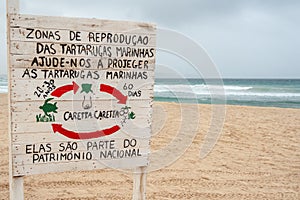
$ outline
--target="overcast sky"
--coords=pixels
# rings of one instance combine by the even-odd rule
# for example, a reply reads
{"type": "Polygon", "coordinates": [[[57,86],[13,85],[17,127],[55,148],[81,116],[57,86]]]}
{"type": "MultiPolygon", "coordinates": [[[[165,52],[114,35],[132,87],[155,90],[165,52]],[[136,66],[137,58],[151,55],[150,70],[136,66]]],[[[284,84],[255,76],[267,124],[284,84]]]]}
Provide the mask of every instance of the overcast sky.
{"type": "MultiPolygon", "coordinates": [[[[28,14],[96,18],[104,19],[125,20],[142,21],[156,23],[159,28],[165,28],[177,31],[192,39],[204,48],[216,65],[223,78],[300,78],[300,0],[149,0],[59,0],[20,0],[20,12],[23,14],[28,14]]],[[[6,35],[5,0],[1,0],[0,15],[1,13],[0,41],[2,46],[0,56],[0,74],[6,73],[6,35]]],[[[186,62],[180,62],[172,63],[166,54],[158,54],[158,64],[164,64],[173,65],[177,68],[185,69],[186,62]]]]}

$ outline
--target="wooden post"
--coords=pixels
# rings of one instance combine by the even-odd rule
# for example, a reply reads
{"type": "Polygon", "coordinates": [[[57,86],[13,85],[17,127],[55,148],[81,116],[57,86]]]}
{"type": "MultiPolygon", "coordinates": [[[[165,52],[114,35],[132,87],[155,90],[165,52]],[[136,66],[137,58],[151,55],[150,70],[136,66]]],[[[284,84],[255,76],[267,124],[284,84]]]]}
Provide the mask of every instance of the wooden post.
{"type": "Polygon", "coordinates": [[[8,80],[8,84],[9,88],[8,93],[9,118],[8,121],[9,153],[9,179],[10,199],[13,200],[23,200],[24,198],[23,181],[23,177],[14,177],[12,171],[13,173],[12,166],[12,140],[11,129],[12,131],[11,124],[11,107],[10,103],[11,99],[11,95],[10,91],[11,85],[11,76],[10,72],[11,68],[10,54],[11,50],[10,39],[11,32],[10,31],[10,24],[11,16],[17,14],[19,14],[19,0],[8,0],[6,1],[7,11],[7,48],[8,80]]]}
{"type": "Polygon", "coordinates": [[[146,167],[139,167],[134,171],[133,184],[133,200],[145,200],[146,198],[146,172],[145,174],[146,167]]]}

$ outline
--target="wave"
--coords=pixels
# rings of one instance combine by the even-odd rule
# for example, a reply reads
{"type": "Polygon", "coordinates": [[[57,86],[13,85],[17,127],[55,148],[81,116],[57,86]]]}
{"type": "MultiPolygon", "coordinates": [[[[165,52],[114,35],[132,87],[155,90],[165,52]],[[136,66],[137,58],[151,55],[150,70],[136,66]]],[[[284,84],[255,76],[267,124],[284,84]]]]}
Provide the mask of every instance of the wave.
{"type": "Polygon", "coordinates": [[[0,93],[7,93],[8,91],[8,87],[7,76],[5,75],[0,75],[0,93]]]}
{"type": "Polygon", "coordinates": [[[179,84],[177,85],[155,85],[154,88],[155,95],[159,97],[176,96],[180,97],[186,95],[186,97],[191,96],[209,96],[212,94],[220,94],[224,93],[228,99],[229,96],[233,97],[237,97],[242,96],[247,97],[300,97],[300,89],[288,88],[265,87],[259,86],[260,87],[246,86],[242,86],[226,85],[222,86],[214,85],[204,85],[206,84],[190,85],[179,84]]]}
{"type": "Polygon", "coordinates": [[[218,85],[208,85],[204,84],[192,85],[179,84],[177,85],[155,85],[154,90],[159,92],[160,91],[169,91],[170,89],[173,90],[183,90],[190,89],[194,90],[211,89],[220,89],[224,88],[226,90],[249,90],[253,88],[252,86],[239,86],[227,85],[222,86],[218,85]]]}
{"type": "Polygon", "coordinates": [[[0,84],[0,93],[7,93],[8,91],[8,86],[1,86],[0,84]]]}

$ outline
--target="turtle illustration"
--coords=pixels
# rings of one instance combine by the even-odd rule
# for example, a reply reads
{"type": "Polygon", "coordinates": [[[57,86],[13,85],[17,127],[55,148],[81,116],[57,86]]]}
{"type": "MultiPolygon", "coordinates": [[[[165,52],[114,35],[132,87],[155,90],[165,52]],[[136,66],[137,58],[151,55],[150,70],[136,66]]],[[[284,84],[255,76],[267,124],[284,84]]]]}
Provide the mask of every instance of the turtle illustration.
{"type": "Polygon", "coordinates": [[[128,115],[128,119],[135,119],[135,117],[136,117],[134,112],[130,112],[128,115]]]}
{"type": "Polygon", "coordinates": [[[50,114],[48,113],[52,112],[57,113],[57,105],[56,107],[57,102],[53,103],[55,104],[47,103],[50,101],[54,99],[55,98],[49,98],[45,100],[44,105],[43,105],[38,108],[42,109],[46,116],[50,117],[50,114]]]}
{"type": "Polygon", "coordinates": [[[92,84],[85,83],[81,85],[82,87],[81,94],[83,92],[87,93],[92,92],[93,94],[92,88],[91,90],[92,84]]]}

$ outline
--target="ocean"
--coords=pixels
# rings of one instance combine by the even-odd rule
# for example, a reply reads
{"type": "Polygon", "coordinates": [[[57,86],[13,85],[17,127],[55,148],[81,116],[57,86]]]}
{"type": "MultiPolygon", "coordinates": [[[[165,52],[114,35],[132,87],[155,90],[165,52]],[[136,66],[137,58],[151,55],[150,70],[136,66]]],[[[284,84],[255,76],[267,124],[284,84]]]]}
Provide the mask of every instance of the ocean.
{"type": "Polygon", "coordinates": [[[7,93],[8,90],[7,77],[6,75],[0,75],[0,93],[7,93]]]}
{"type": "MultiPolygon", "coordinates": [[[[232,105],[258,106],[269,107],[296,108],[300,108],[300,79],[223,79],[224,85],[223,87],[225,92],[226,103],[232,105]]],[[[156,79],[154,89],[154,100],[158,101],[173,102],[189,103],[210,104],[212,100],[212,96],[208,88],[220,89],[223,86],[215,85],[211,85],[208,87],[204,80],[200,79],[156,79]]],[[[7,82],[7,77],[4,75],[0,75],[0,93],[7,93],[8,89],[7,82]]],[[[214,103],[225,103],[220,99],[214,99],[214,103]]]]}
{"type": "MultiPolygon", "coordinates": [[[[210,104],[212,100],[211,94],[208,88],[220,89],[223,86],[225,93],[226,103],[232,105],[258,106],[269,107],[296,108],[300,108],[300,79],[223,79],[224,86],[215,85],[211,85],[208,87],[204,80],[198,79],[189,79],[185,80],[171,79],[157,79],[155,85],[154,92],[154,100],[159,101],[176,102],[189,103],[210,104]]],[[[220,100],[220,103],[222,103],[221,99],[214,99],[215,104],[220,100]]],[[[209,81],[213,83],[213,80],[209,81]]]]}

